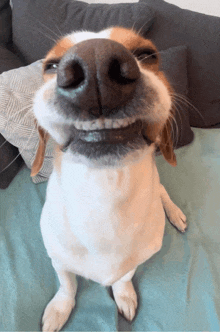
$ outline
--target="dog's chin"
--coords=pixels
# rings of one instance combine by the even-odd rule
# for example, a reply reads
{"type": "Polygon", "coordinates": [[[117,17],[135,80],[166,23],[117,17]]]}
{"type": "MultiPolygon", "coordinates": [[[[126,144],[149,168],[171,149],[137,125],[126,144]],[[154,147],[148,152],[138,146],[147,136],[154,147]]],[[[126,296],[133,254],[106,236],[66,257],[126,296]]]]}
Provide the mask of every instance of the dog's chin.
{"type": "Polygon", "coordinates": [[[79,156],[83,156],[92,161],[99,161],[102,163],[104,162],[114,164],[121,161],[124,158],[130,153],[143,149],[153,143],[146,135],[146,124],[141,120],[137,120],[137,121],[125,127],[115,129],[85,130],[79,130],[74,127],[71,128],[71,136],[63,147],[63,151],[70,150],[74,154],[79,156]]]}

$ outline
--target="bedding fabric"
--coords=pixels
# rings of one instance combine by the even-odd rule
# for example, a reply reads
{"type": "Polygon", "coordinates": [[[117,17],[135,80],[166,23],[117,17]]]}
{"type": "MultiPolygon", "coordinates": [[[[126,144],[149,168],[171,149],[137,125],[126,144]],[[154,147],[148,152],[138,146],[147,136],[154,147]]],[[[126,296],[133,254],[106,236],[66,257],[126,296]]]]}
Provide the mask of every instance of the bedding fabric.
{"type": "MultiPolygon", "coordinates": [[[[157,163],[162,182],[173,200],[184,212],[187,216],[189,227],[185,234],[181,234],[167,222],[162,250],[139,267],[133,279],[139,300],[139,306],[136,318],[132,323],[128,323],[117,312],[116,306],[112,298],[110,289],[102,287],[97,283],[78,277],[78,289],[76,307],[63,331],[163,331],[220,330],[219,280],[220,268],[219,236],[220,230],[220,207],[219,203],[220,181],[220,129],[193,129],[195,138],[192,144],[176,151],[178,166],[173,168],[165,162],[162,156],[157,157],[157,163]]],[[[46,183],[34,185],[30,178],[30,171],[24,167],[6,190],[0,190],[0,245],[1,249],[0,262],[1,277],[0,282],[0,331],[40,331],[40,321],[44,308],[56,291],[58,283],[50,262],[43,245],[40,232],[39,222],[41,210],[45,199],[46,183]]]]}

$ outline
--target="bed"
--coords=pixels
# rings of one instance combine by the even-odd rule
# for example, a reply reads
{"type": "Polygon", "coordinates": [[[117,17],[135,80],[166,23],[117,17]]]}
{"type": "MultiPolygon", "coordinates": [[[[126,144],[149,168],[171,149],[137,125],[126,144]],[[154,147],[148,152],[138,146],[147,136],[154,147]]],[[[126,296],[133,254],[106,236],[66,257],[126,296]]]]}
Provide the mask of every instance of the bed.
{"type": "MultiPolygon", "coordinates": [[[[169,73],[174,66],[174,71],[170,78],[178,87],[181,80],[181,95],[186,94],[199,111],[206,124],[202,123],[200,116],[189,107],[187,115],[181,114],[178,124],[182,131],[176,146],[177,167],[171,167],[161,156],[157,156],[156,160],[161,180],[173,201],[182,209],[188,220],[188,231],[181,235],[167,220],[162,249],[148,261],[139,266],[133,280],[138,296],[139,304],[135,320],[130,323],[119,314],[110,289],[78,276],[78,291],[76,297],[76,306],[67,323],[62,330],[68,331],[220,331],[220,239],[220,112],[219,99],[220,69],[212,79],[218,83],[211,90],[210,95],[199,104],[197,93],[206,88],[200,84],[196,85],[197,90],[191,88],[201,74],[204,78],[205,73],[201,71],[201,62],[198,66],[199,72],[192,79],[191,66],[195,69],[192,54],[197,51],[193,48],[186,54],[186,49],[190,48],[190,43],[177,44],[177,37],[173,36],[173,40],[165,46],[169,50],[164,59],[164,67],[169,73]],[[169,63],[171,56],[177,61],[169,63]],[[207,106],[208,100],[210,104],[208,113],[207,106]]],[[[17,31],[13,30],[14,45],[9,47],[9,43],[2,43],[3,52],[11,55],[14,67],[4,66],[5,70],[13,69],[9,76],[0,76],[1,93],[0,94],[0,133],[5,137],[1,146],[5,151],[0,157],[1,166],[0,179],[1,183],[0,198],[0,331],[41,331],[41,319],[45,306],[55,293],[59,284],[42,241],[39,222],[41,212],[45,199],[47,179],[51,170],[48,166],[52,160],[51,150],[47,153],[48,162],[40,176],[32,180],[30,176],[30,168],[37,146],[37,135],[30,143],[30,150],[25,151],[20,138],[25,133],[24,126],[32,130],[32,118],[26,124],[22,117],[12,123],[12,128],[18,120],[20,125],[13,129],[13,136],[5,123],[9,123],[7,113],[10,104],[2,102],[6,100],[21,101],[21,95],[29,101],[34,92],[25,90],[24,86],[11,97],[11,92],[6,96],[5,86],[8,81],[17,83],[14,72],[18,77],[22,71],[15,72],[13,68],[28,66],[41,58],[47,47],[48,41],[44,38],[42,49],[30,50],[31,43],[24,29],[34,17],[26,15],[36,3],[32,1],[13,1],[14,16],[11,24],[17,27],[19,19],[23,20],[17,31]],[[10,168],[5,169],[5,163],[11,163],[17,156],[17,151],[21,152],[22,160],[16,162],[11,174],[7,173],[10,168]],[[23,30],[23,41],[17,43],[23,30]],[[10,144],[16,145],[16,151],[10,149],[10,144]],[[6,150],[5,138],[8,146],[6,150]]],[[[160,11],[150,0],[147,2],[151,11],[146,11],[148,35],[157,40],[160,11]],[[157,20],[152,28],[152,16],[156,14],[157,20]]],[[[140,2],[139,7],[135,4],[126,5],[121,12],[130,11],[131,22],[128,22],[128,15],[120,14],[117,19],[131,25],[133,20],[137,23],[137,17],[143,17],[144,3],[140,2]]],[[[93,5],[89,8],[82,2],[75,1],[77,14],[80,7],[90,22],[90,15],[95,18],[94,9],[108,11],[108,19],[112,8],[117,11],[119,7],[99,7],[107,5],[93,5]]],[[[213,29],[209,24],[209,32],[213,34],[214,28],[219,29],[220,18],[214,18],[213,29]]],[[[182,15],[190,15],[189,23],[199,14],[186,11],[182,15]]],[[[5,0],[0,12],[4,12],[4,21],[8,2],[5,0]]],[[[217,54],[220,49],[219,40],[215,44],[217,54]]],[[[41,65],[38,61],[36,67],[31,67],[31,73],[41,65]]],[[[211,81],[210,66],[206,72],[211,81]]],[[[215,65],[216,57],[212,54],[212,64],[215,65]]],[[[158,38],[158,44],[163,49],[162,41],[158,38]]],[[[158,6],[165,2],[158,0],[158,6]]],[[[174,7],[174,12],[181,9],[174,7]]],[[[169,7],[162,12],[170,11],[169,7]]],[[[140,25],[144,25],[140,18],[140,25]]],[[[25,74],[23,80],[27,80],[25,74]]]]}

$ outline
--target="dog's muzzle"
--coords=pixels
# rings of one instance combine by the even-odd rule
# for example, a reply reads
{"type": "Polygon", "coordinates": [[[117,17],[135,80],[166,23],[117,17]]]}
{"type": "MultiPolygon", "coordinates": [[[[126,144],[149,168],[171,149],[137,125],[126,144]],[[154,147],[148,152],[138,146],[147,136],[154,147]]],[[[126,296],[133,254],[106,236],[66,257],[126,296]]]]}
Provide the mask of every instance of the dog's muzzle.
{"type": "Polygon", "coordinates": [[[95,39],[82,42],[69,49],[60,62],[57,73],[57,91],[60,96],[66,100],[79,115],[83,114],[85,119],[93,119],[102,116],[109,116],[111,112],[117,112],[117,109],[126,104],[133,96],[140,74],[138,66],[132,54],[123,46],[117,42],[106,39],[95,39]]]}
{"type": "MultiPolygon", "coordinates": [[[[140,71],[136,61],[131,53],[121,44],[111,40],[105,39],[91,39],[77,44],[68,50],[61,60],[57,70],[57,100],[60,105],[60,109],[68,118],[71,117],[77,121],[93,122],[98,119],[102,120],[103,127],[93,129],[87,128],[87,130],[77,128],[77,126],[73,126],[71,130],[71,138],[66,146],[75,142],[74,152],[75,151],[85,154],[84,150],[93,148],[96,144],[95,149],[100,148],[97,144],[101,144],[102,155],[115,149],[109,145],[123,145],[135,142],[137,138],[140,144],[141,133],[142,125],[139,119],[136,123],[132,120],[130,124],[123,126],[123,121],[121,126],[105,127],[105,119],[126,119],[127,115],[121,115],[120,111],[133,97],[140,79],[140,71]]],[[[134,147],[137,148],[137,143],[134,147]]]]}

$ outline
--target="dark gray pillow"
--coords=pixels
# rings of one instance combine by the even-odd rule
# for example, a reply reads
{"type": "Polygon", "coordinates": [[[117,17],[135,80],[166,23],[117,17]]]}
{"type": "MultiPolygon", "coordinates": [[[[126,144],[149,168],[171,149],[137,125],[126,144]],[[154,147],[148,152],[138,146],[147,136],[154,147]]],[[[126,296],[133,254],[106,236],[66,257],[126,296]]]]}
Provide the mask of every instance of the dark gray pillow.
{"type": "Polygon", "coordinates": [[[30,0],[13,0],[13,42],[25,58],[28,64],[40,59],[44,58],[46,54],[53,45],[55,40],[62,36],[75,30],[88,30],[96,32],[108,27],[116,25],[132,28],[136,30],[144,29],[146,32],[150,28],[154,20],[154,10],[150,9],[146,4],[140,3],[106,4],[90,4],[81,1],[63,0],[40,0],[36,1],[30,0]]]}
{"type": "Polygon", "coordinates": [[[189,55],[188,60],[188,74],[189,86],[188,97],[196,109],[190,106],[190,125],[195,127],[208,128],[215,127],[220,129],[220,18],[206,15],[179,8],[162,0],[140,0],[141,3],[145,3],[156,11],[156,19],[152,29],[145,34],[146,37],[152,39],[160,50],[166,49],[172,46],[176,46],[184,44],[188,46],[189,55]]]}
{"type": "MultiPolygon", "coordinates": [[[[21,167],[23,163],[22,157],[19,156],[19,152],[17,148],[9,143],[10,142],[5,142],[4,136],[0,135],[0,189],[6,189],[10,183],[21,167]]],[[[23,64],[21,60],[4,46],[0,46],[0,74],[5,71],[6,71],[22,66],[23,64]]],[[[1,104],[0,106],[0,113],[1,111],[1,104]]]]}
{"type": "Polygon", "coordinates": [[[1,134],[0,137],[0,189],[4,189],[8,187],[8,186],[11,182],[20,169],[23,164],[24,163],[22,158],[19,154],[18,149],[5,140],[3,136],[1,134]]]}
{"type": "MultiPolygon", "coordinates": [[[[11,8],[8,0],[1,0],[0,3],[0,74],[4,71],[19,67],[23,64],[19,58],[8,49],[11,44],[11,35],[12,31],[11,20],[11,8]]],[[[23,162],[21,157],[17,148],[13,146],[8,142],[5,141],[4,137],[0,134],[0,189],[5,189],[10,183],[19,170],[23,162]]]]}
{"type": "Polygon", "coordinates": [[[1,0],[0,3],[0,45],[3,44],[5,45],[11,42],[11,34],[12,30],[11,19],[11,9],[10,5],[9,0],[1,0]]]}

